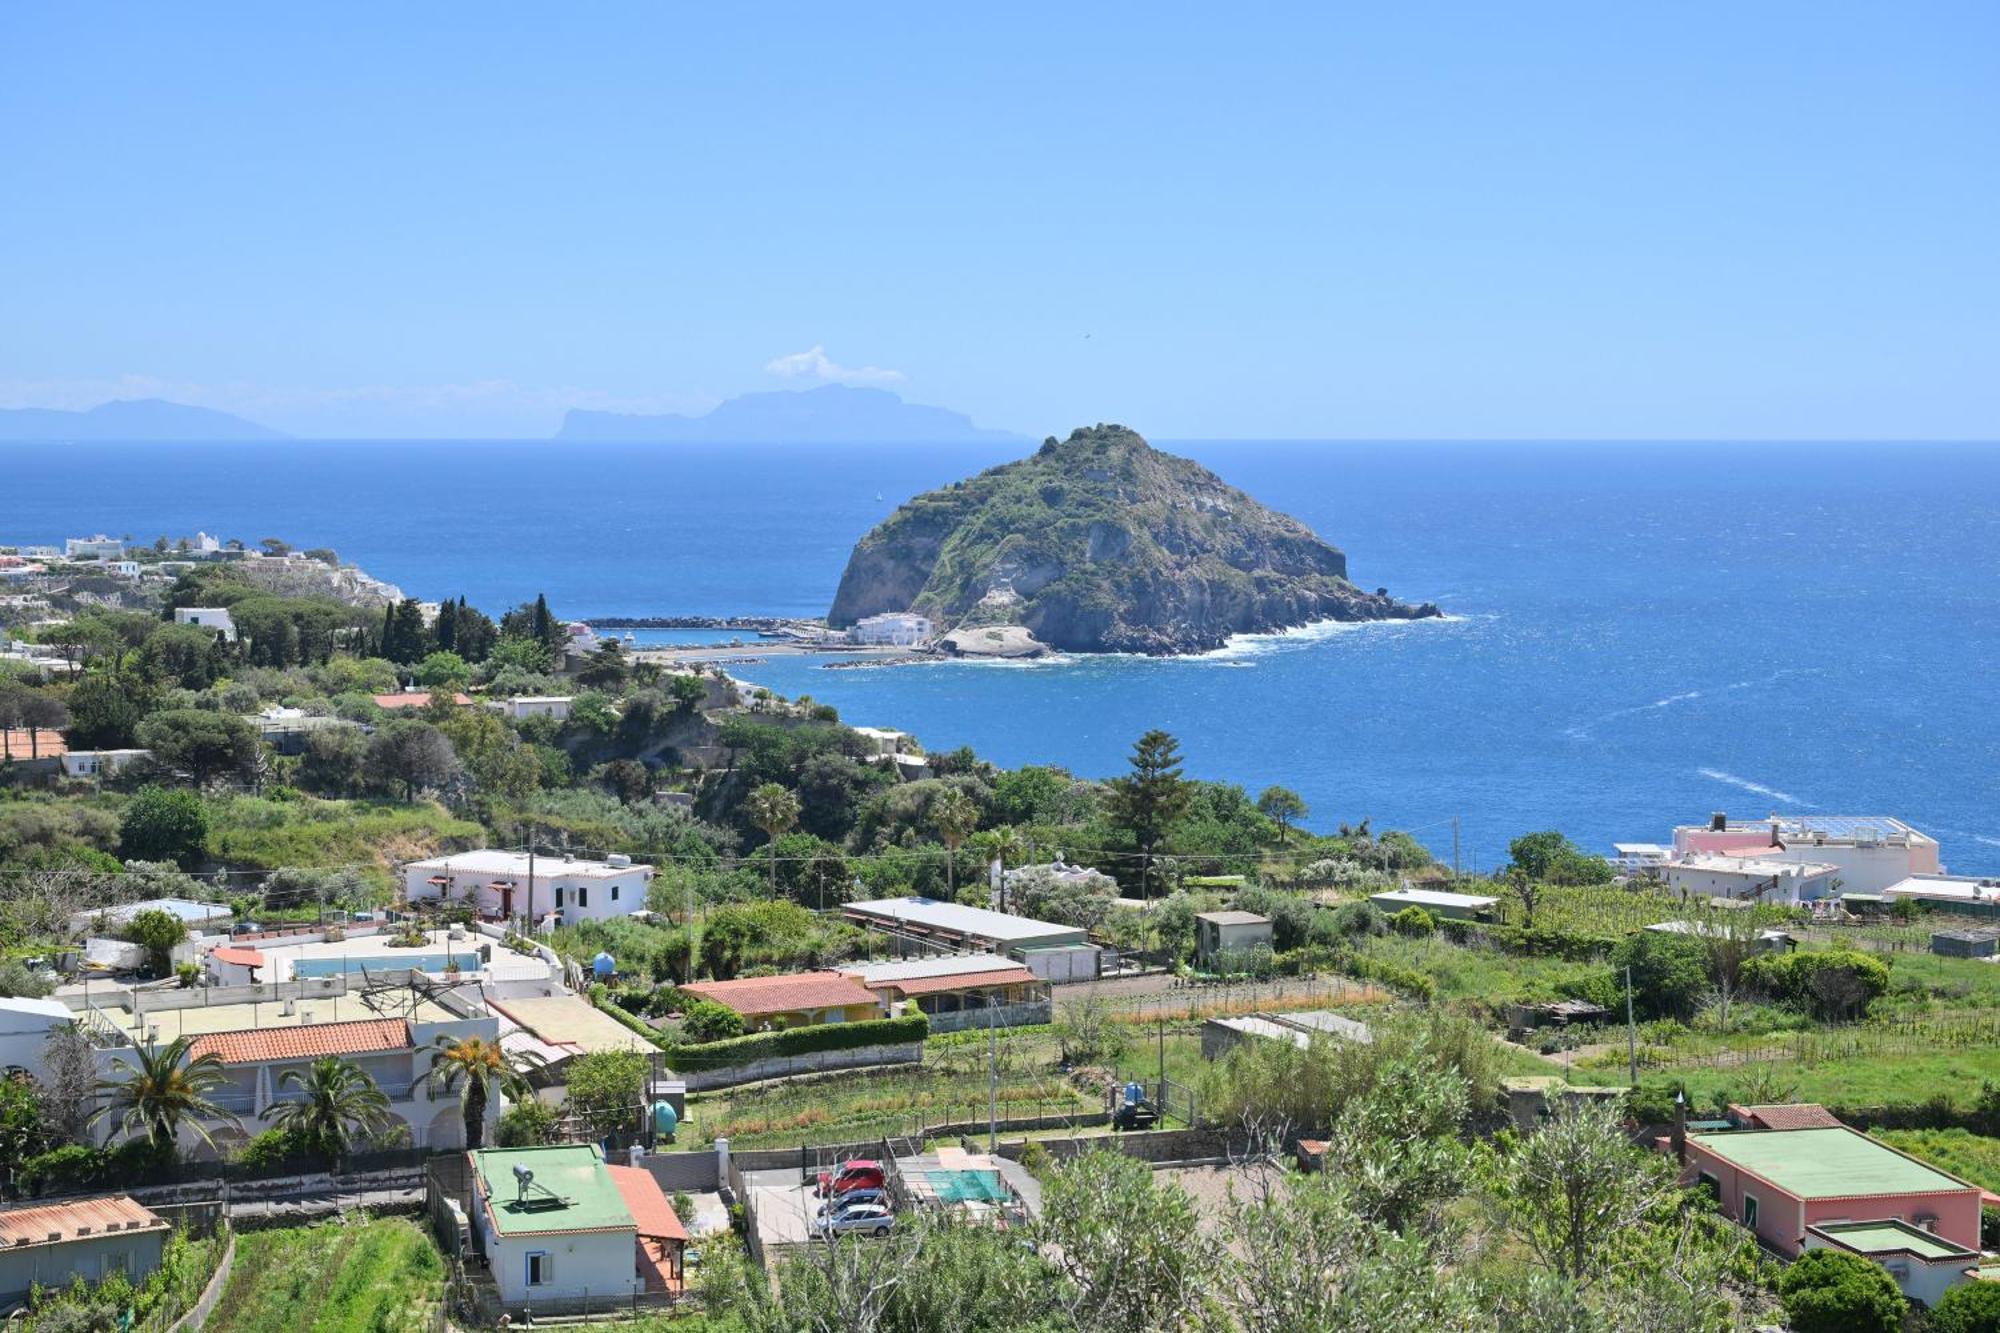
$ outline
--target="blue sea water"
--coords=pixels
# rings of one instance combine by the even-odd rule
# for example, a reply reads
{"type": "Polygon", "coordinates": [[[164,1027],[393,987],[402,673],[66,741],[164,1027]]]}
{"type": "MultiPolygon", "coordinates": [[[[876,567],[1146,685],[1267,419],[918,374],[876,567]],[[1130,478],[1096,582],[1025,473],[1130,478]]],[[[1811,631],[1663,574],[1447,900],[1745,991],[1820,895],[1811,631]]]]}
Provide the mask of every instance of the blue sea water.
{"type": "MultiPolygon", "coordinates": [[[[1347,549],[1355,581],[1447,608],[1446,622],[1337,627],[1239,641],[1211,656],[828,670],[815,659],[779,659],[736,670],[763,685],[835,703],[850,722],[908,728],[933,749],[968,744],[999,763],[1058,762],[1086,775],[1117,772],[1133,738],[1155,725],[1179,735],[1192,774],[1301,791],[1319,828],[1368,815],[1448,852],[1456,815],[1466,863],[1491,867],[1516,832],[1557,826],[1594,849],[1617,839],[1655,840],[1712,810],[1893,813],[1940,837],[1952,870],[2000,871],[2000,448],[1972,445],[1195,443],[1171,445],[1347,549]]],[[[366,443],[0,447],[0,541],[45,541],[102,530],[141,539],[194,532],[328,546],[421,597],[461,594],[494,612],[545,591],[560,615],[823,613],[852,542],[905,497],[1012,456],[996,448],[652,448],[624,444],[366,443]]]]}

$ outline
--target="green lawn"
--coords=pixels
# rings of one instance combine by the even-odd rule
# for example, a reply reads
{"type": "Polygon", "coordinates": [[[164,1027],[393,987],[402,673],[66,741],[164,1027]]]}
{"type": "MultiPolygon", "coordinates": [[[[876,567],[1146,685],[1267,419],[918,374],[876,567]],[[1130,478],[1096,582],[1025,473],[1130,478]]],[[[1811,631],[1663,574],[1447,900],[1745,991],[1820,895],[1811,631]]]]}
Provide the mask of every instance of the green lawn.
{"type": "Polygon", "coordinates": [[[1609,976],[1609,965],[1573,962],[1554,958],[1508,954],[1494,949],[1459,946],[1439,936],[1412,939],[1393,935],[1374,938],[1363,947],[1365,955],[1414,970],[1433,979],[1440,1002],[1472,1002],[1491,1011],[1528,998],[1555,998],[1563,981],[1609,976]]]}
{"type": "Polygon", "coordinates": [[[434,1310],[442,1302],[446,1265],[429,1236],[416,1222],[400,1217],[248,1232],[239,1235],[235,1263],[221,1299],[207,1323],[208,1333],[429,1333],[434,1310]]]}
{"type": "MultiPolygon", "coordinates": [[[[1691,1067],[1683,1069],[1641,1070],[1644,1086],[1670,1088],[1684,1079],[1699,1106],[1713,1106],[1749,1078],[1773,1079],[1786,1100],[1815,1101],[1838,1107],[1863,1108],[1922,1102],[1941,1094],[1961,1107],[1971,1107],[1985,1081],[2000,1082],[2000,1049],[1929,1051],[1807,1062],[1780,1061],[1748,1067],[1691,1067]]],[[[1613,1060],[1602,1062],[1606,1068],[1618,1062],[1613,1060]]]]}
{"type": "Polygon", "coordinates": [[[1893,1130],[1876,1132],[1876,1137],[1907,1153],[1991,1191],[2000,1192],[2000,1139],[1978,1135],[1962,1129],[1943,1130],[1893,1130]]]}

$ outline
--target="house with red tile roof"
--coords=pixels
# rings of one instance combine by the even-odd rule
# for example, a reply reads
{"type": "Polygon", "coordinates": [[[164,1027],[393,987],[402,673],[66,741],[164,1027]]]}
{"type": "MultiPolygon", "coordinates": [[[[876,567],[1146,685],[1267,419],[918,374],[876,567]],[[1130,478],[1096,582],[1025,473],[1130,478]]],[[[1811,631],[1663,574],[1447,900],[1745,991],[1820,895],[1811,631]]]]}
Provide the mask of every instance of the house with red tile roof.
{"type": "MultiPolygon", "coordinates": [[[[139,1049],[185,1038],[190,1059],[213,1058],[224,1076],[210,1098],[225,1115],[203,1123],[213,1145],[189,1131],[182,1148],[193,1157],[210,1157],[236,1149],[262,1128],[261,1117],[272,1106],[299,1096],[285,1076],[306,1071],[315,1060],[336,1056],[365,1072],[389,1099],[388,1111],[407,1127],[411,1147],[456,1148],[463,1145],[463,1118],[457,1090],[433,1092],[426,1081],[441,1038],[499,1040],[499,1021],[474,994],[447,989],[427,994],[411,990],[385,990],[340,978],[310,978],[301,983],[125,993],[90,1002],[89,1025],[96,1037],[100,1077],[117,1082],[136,1066],[139,1049]]],[[[245,955],[262,953],[236,944],[223,949],[245,955]]],[[[106,1117],[101,1132],[116,1133],[115,1117],[106,1117]]],[[[489,1107],[495,1119],[502,1107],[489,1107]]]]}
{"type": "Polygon", "coordinates": [[[997,954],[973,953],[843,965],[842,971],[879,996],[891,1011],[921,1011],[930,1017],[933,1031],[946,1032],[993,1023],[995,1027],[1050,1022],[1049,985],[1016,959],[997,954]]]}
{"type": "Polygon", "coordinates": [[[171,1228],[167,1222],[126,1195],[105,1195],[0,1210],[0,1306],[9,1308],[25,1300],[34,1288],[62,1289],[78,1277],[93,1285],[114,1274],[124,1274],[137,1287],[159,1267],[171,1228]]]}
{"type": "Polygon", "coordinates": [[[740,1014],[747,1030],[781,1029],[830,1023],[864,1021],[886,1016],[885,1006],[876,994],[852,978],[837,971],[828,970],[772,976],[695,983],[682,987],[683,992],[711,1000],[740,1014]]]}

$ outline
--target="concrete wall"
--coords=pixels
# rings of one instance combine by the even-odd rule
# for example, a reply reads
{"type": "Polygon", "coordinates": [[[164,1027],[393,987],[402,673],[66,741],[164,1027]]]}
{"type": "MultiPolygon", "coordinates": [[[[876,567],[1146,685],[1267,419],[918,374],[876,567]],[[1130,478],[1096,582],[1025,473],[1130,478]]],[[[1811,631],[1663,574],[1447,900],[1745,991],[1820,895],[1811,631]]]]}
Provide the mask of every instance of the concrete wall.
{"type": "Polygon", "coordinates": [[[675,1070],[676,1074],[683,1078],[688,1092],[697,1092],[806,1073],[863,1067],[922,1063],[924,1043],[917,1041],[810,1053],[798,1056],[776,1057],[707,1070],[675,1070]]]}

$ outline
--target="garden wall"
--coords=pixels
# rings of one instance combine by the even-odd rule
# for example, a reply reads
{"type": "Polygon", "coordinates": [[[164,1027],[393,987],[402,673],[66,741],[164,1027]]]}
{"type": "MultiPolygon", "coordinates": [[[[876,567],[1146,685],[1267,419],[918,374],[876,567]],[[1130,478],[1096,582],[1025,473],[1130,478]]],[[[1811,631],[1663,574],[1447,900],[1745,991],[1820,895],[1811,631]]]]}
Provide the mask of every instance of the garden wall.
{"type": "Polygon", "coordinates": [[[708,1069],[675,1069],[689,1093],[736,1086],[741,1084],[802,1074],[876,1066],[921,1064],[924,1052],[923,1040],[872,1045],[843,1049],[815,1051],[798,1055],[769,1057],[708,1069]]]}

